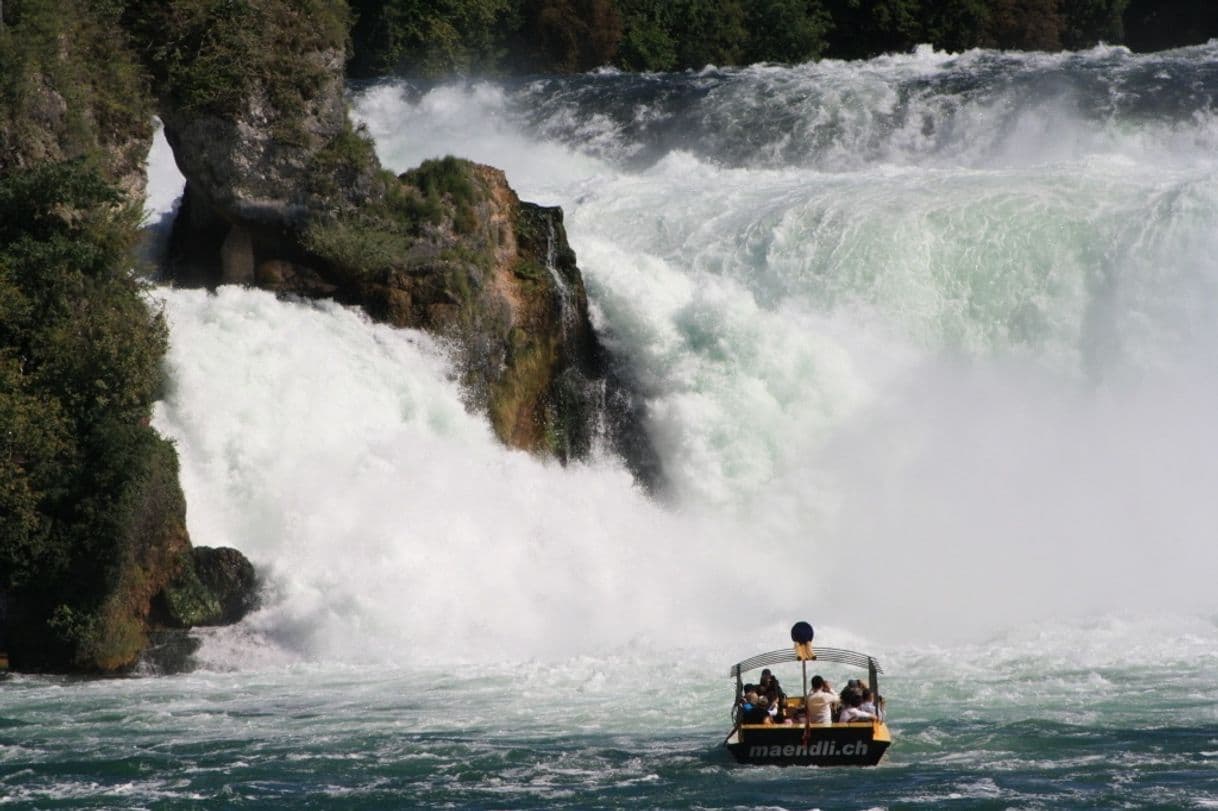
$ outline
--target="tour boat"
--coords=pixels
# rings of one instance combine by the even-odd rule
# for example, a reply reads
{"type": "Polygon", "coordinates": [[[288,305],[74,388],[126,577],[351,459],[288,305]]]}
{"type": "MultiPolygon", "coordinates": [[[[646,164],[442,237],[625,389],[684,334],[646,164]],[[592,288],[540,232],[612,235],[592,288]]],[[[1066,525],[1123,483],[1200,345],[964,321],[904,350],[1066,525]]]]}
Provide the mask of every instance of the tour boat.
{"type": "Polygon", "coordinates": [[[891,743],[891,735],[884,720],[823,724],[808,723],[803,705],[808,691],[808,662],[822,662],[846,665],[866,669],[872,695],[879,696],[877,676],[883,672],[878,662],[871,656],[853,651],[820,647],[813,649],[811,643],[811,626],[800,622],[792,632],[793,639],[802,626],[806,626],[806,641],[797,640],[793,649],[783,649],[760,654],[733,665],[729,675],[736,679],[735,701],[733,705],[734,727],[723,743],[740,763],[763,765],[871,766],[878,764],[891,743]],[[744,692],[744,674],[757,669],[789,663],[801,663],[803,692],[786,698],[788,722],[759,724],[744,723],[741,709],[744,692]]]}

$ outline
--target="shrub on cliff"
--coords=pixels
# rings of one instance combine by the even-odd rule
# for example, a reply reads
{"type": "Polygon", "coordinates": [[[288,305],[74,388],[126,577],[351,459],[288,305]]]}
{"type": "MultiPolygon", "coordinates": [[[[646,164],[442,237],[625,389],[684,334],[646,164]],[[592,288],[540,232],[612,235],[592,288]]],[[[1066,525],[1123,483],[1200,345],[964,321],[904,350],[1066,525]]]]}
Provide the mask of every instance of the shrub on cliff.
{"type": "Polygon", "coordinates": [[[25,667],[80,667],[104,669],[131,662],[142,644],[139,612],[165,575],[152,570],[175,563],[159,557],[180,553],[166,539],[185,546],[184,511],[173,449],[146,424],[162,379],[160,363],[167,343],[164,319],[148,310],[140,283],[130,274],[129,252],[136,234],[138,211],[122,204],[120,192],[83,161],[39,164],[0,176],[0,517],[0,589],[9,595],[9,640],[16,664],[25,667]]]}
{"type": "Polygon", "coordinates": [[[441,159],[429,160],[403,174],[399,183],[391,175],[384,194],[380,198],[361,207],[341,210],[330,216],[316,216],[304,232],[303,243],[309,252],[325,262],[335,273],[348,278],[369,278],[408,265],[420,238],[429,227],[441,226],[447,219],[453,232],[463,236],[471,234],[477,225],[474,207],[480,200],[468,162],[449,156],[441,159]]]}
{"type": "Polygon", "coordinates": [[[159,92],[181,111],[225,116],[243,111],[257,93],[266,93],[269,105],[280,114],[302,107],[327,79],[327,67],[308,56],[332,48],[342,53],[347,45],[349,20],[347,4],[338,0],[305,0],[269,3],[246,0],[125,0],[124,23],[150,69],[159,92]]]}
{"type": "Polygon", "coordinates": [[[142,188],[142,164],[152,133],[152,109],[142,68],[126,46],[126,36],[118,24],[120,7],[116,2],[90,2],[86,0],[4,0],[0,40],[0,172],[39,161],[68,159],[89,155],[110,178],[122,179],[127,186],[142,188]]]}

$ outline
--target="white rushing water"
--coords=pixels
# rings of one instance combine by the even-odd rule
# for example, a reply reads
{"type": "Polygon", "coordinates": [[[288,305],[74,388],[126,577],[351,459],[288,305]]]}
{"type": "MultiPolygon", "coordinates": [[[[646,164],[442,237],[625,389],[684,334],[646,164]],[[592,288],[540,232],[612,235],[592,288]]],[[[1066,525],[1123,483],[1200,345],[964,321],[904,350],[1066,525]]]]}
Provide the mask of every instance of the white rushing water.
{"type": "MultiPolygon", "coordinates": [[[[325,657],[397,661],[549,657],[674,646],[705,651],[715,663],[780,644],[791,621],[806,617],[841,646],[1004,637],[1018,651],[1026,634],[1068,650],[1082,646],[1078,633],[1042,637],[1030,627],[1107,628],[1126,615],[1137,629],[1187,627],[1216,609],[1208,581],[1217,567],[1218,463],[1218,124],[1207,108],[1163,91],[1207,52],[1148,60],[1111,49],[1078,56],[914,55],[878,61],[651,77],[604,74],[512,86],[475,81],[423,88],[386,84],[358,92],[354,106],[390,169],[450,153],[501,166],[523,199],[562,206],[601,332],[637,380],[668,481],[655,500],[636,487],[617,459],[597,458],[565,469],[498,446],[481,416],[465,413],[444,348],[420,333],[388,330],[334,305],[284,302],[254,290],[159,291],[171,323],[171,388],[155,424],[178,442],[194,543],[240,547],[268,574],[267,605],[237,630],[212,635],[203,656],[218,667],[325,657]],[[1167,112],[1143,113],[1156,97],[1167,112]]],[[[154,159],[154,175],[172,185],[174,171],[154,159]]],[[[1117,631],[1106,659],[1129,642],[1117,631]]]]}

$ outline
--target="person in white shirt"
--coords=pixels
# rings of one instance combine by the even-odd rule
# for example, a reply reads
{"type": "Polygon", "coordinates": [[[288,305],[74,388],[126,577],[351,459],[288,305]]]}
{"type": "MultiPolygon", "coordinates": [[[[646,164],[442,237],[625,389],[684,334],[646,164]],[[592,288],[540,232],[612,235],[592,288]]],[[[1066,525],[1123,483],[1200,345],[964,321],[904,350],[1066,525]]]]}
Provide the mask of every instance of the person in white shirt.
{"type": "Polygon", "coordinates": [[[882,713],[882,700],[877,700],[869,688],[865,687],[862,690],[862,702],[859,709],[874,716],[877,720],[883,720],[882,713]]]}
{"type": "Polygon", "coordinates": [[[848,691],[844,698],[846,706],[843,708],[839,717],[839,723],[846,723],[858,721],[870,721],[875,719],[875,714],[862,710],[863,696],[862,691],[848,691]]]}
{"type": "Polygon", "coordinates": [[[834,692],[828,682],[819,675],[814,675],[811,681],[811,689],[805,700],[805,707],[808,717],[808,724],[831,724],[833,720],[833,709],[839,702],[838,696],[834,692]]]}

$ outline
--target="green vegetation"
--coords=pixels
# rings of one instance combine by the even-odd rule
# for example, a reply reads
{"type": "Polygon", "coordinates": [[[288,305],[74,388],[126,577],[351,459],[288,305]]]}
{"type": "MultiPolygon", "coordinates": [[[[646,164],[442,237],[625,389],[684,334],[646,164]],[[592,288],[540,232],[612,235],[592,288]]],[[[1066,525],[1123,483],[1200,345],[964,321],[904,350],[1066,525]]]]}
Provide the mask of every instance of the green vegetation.
{"type": "Polygon", "coordinates": [[[418,212],[404,212],[410,216],[421,217],[430,222],[438,222],[443,212],[452,210],[454,229],[459,234],[466,235],[471,234],[477,225],[473,207],[479,200],[470,162],[449,155],[441,159],[424,161],[421,165],[405,173],[401,179],[419,192],[423,198],[418,212]]]}
{"type": "Polygon", "coordinates": [[[187,543],[175,451],[148,426],[152,403],[161,387],[166,331],[162,318],[150,310],[130,265],[141,210],[131,200],[151,138],[153,105],[146,74],[120,22],[126,6],[121,0],[5,0],[0,35],[0,595],[7,607],[7,628],[0,629],[17,668],[110,670],[131,664],[145,642],[143,617],[150,595],[170,578],[187,543]]]}
{"type": "Polygon", "coordinates": [[[326,261],[340,276],[351,279],[381,274],[402,266],[403,258],[416,241],[415,228],[397,221],[382,208],[365,207],[365,209],[317,219],[308,226],[303,235],[303,245],[310,252],[326,261]]]}
{"type": "MultiPolygon", "coordinates": [[[[313,155],[307,182],[309,194],[313,196],[316,207],[322,209],[342,205],[351,189],[361,184],[363,178],[369,174],[369,167],[379,167],[373,142],[363,127],[355,128],[347,119],[344,130],[313,155]]],[[[380,176],[380,188],[395,185],[391,174],[385,173],[380,176]]]]}
{"type": "Polygon", "coordinates": [[[506,19],[512,25],[506,63],[520,70],[536,70],[554,72],[586,71],[611,62],[618,48],[623,32],[621,11],[613,0],[523,0],[506,19]]]}
{"type": "Polygon", "coordinates": [[[1186,6],[1185,0],[985,0],[446,0],[431,4],[421,0],[355,1],[354,53],[348,69],[356,77],[396,72],[422,76],[468,73],[585,71],[603,65],[646,71],[697,69],[709,64],[724,66],[770,61],[793,63],[825,57],[852,59],[908,50],[923,42],[954,52],[975,47],[1052,50],[1089,47],[1101,41],[1116,44],[1123,41],[1127,6],[1140,29],[1158,22],[1189,32],[1193,42],[1218,34],[1218,13],[1186,6]]]}
{"type": "Polygon", "coordinates": [[[1149,51],[1205,42],[1218,36],[1218,3],[1193,0],[1131,0],[1122,19],[1127,36],[1125,41],[1133,50],[1149,51]]]}
{"type": "Polygon", "coordinates": [[[170,623],[177,627],[188,627],[196,625],[215,624],[221,617],[223,610],[219,596],[204,583],[200,579],[192,556],[185,556],[181,572],[173,584],[162,593],[163,604],[161,607],[170,623]]]}
{"type": "Polygon", "coordinates": [[[478,185],[472,174],[472,163],[448,156],[437,160],[429,160],[401,176],[401,182],[386,172],[384,195],[362,206],[316,217],[304,233],[304,245],[310,252],[327,261],[333,268],[349,278],[374,275],[401,267],[428,227],[443,227],[447,221],[457,235],[470,235],[477,227],[475,207],[479,200],[478,185]]]}
{"type": "Polygon", "coordinates": [[[489,69],[499,56],[497,37],[511,4],[508,0],[397,0],[388,3],[377,0],[352,0],[351,6],[355,19],[353,38],[362,45],[354,53],[351,65],[352,74],[366,76],[398,71],[422,75],[437,75],[454,71],[466,72],[489,69]]]}
{"type": "Polygon", "coordinates": [[[149,312],[141,287],[128,270],[139,213],[85,160],[39,164],[0,176],[0,420],[0,587],[21,606],[23,621],[9,631],[23,666],[106,668],[128,663],[143,643],[136,615],[143,592],[156,586],[157,575],[149,573],[166,537],[181,536],[184,511],[174,452],[146,423],[163,379],[160,364],[166,345],[166,328],[160,315],[149,312]]]}
{"type": "MultiPolygon", "coordinates": [[[[210,113],[221,116],[238,114],[263,95],[280,116],[303,113],[330,75],[328,67],[308,55],[331,50],[341,54],[346,47],[349,22],[347,7],[341,0],[297,0],[293,2],[264,3],[251,0],[111,0],[125,5],[123,20],[152,73],[157,91],[184,113],[210,113]]],[[[283,122],[285,134],[290,136],[290,121],[283,122]]]]}
{"type": "Polygon", "coordinates": [[[125,46],[127,40],[118,26],[119,8],[115,2],[27,0],[3,0],[4,25],[0,27],[0,171],[42,160],[89,157],[110,177],[119,178],[138,171],[144,157],[138,143],[152,135],[152,108],[140,64],[125,46]]]}

